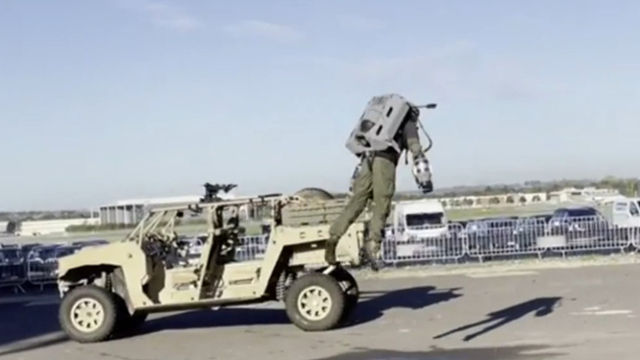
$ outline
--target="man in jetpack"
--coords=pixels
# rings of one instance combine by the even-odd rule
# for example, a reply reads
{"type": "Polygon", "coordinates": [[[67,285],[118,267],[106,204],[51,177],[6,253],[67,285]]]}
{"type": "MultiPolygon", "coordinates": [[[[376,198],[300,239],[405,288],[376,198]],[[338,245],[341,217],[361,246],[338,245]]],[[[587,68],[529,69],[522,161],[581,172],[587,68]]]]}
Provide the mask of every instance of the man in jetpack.
{"type": "MultiPolygon", "coordinates": [[[[423,151],[418,132],[419,118],[420,112],[419,107],[409,102],[396,93],[372,97],[346,144],[347,148],[360,159],[351,179],[351,198],[341,214],[330,227],[329,233],[330,237],[326,244],[325,261],[331,265],[337,264],[336,255],[336,248],[339,240],[367,206],[368,201],[372,200],[372,212],[369,227],[369,234],[364,251],[364,261],[376,272],[382,265],[380,250],[384,235],[384,230],[396,189],[396,169],[402,154],[408,150],[412,156],[412,173],[419,188],[426,194],[433,191],[430,165],[425,155],[432,145],[423,151]]],[[[436,104],[429,104],[425,108],[435,108],[436,104]]]]}

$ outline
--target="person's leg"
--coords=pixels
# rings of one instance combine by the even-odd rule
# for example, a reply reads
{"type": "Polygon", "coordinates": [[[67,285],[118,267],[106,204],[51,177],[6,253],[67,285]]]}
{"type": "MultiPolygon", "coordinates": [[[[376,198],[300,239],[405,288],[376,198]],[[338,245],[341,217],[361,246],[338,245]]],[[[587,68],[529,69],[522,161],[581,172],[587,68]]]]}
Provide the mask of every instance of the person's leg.
{"type": "Polygon", "coordinates": [[[330,264],[336,264],[335,250],[338,242],[345,233],[349,227],[360,215],[365,208],[369,199],[372,197],[372,170],[368,160],[366,158],[363,162],[362,167],[353,184],[353,194],[343,211],[330,227],[329,232],[330,237],[326,244],[325,255],[325,260],[330,264]]]}
{"type": "Polygon", "coordinates": [[[376,157],[373,162],[372,169],[373,209],[370,224],[369,240],[367,244],[367,255],[371,261],[376,261],[380,259],[380,251],[388,216],[390,211],[392,200],[396,187],[396,164],[389,160],[381,157],[376,157]]]}

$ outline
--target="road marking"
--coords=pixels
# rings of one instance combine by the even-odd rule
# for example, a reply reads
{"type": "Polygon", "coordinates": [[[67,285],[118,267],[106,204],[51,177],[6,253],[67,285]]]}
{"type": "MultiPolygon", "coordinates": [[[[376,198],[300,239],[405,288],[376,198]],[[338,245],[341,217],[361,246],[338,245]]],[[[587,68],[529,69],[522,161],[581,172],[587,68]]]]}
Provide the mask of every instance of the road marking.
{"type": "Polygon", "coordinates": [[[43,297],[42,295],[27,295],[23,296],[19,296],[3,298],[0,298],[0,305],[8,304],[23,303],[27,303],[35,301],[40,301],[44,298],[43,297]]]}
{"type": "Polygon", "coordinates": [[[593,311],[575,312],[570,314],[573,315],[582,315],[599,316],[620,315],[627,315],[633,313],[631,310],[604,310],[602,311],[593,311]]]}
{"type": "Polygon", "coordinates": [[[539,272],[531,271],[506,271],[502,272],[471,273],[466,275],[467,277],[474,278],[486,278],[501,277],[516,276],[520,276],[537,275],[539,272]]]}
{"type": "Polygon", "coordinates": [[[52,305],[57,304],[59,303],[59,299],[56,297],[49,297],[51,298],[42,299],[28,302],[28,303],[24,305],[25,307],[40,306],[52,305]]]}

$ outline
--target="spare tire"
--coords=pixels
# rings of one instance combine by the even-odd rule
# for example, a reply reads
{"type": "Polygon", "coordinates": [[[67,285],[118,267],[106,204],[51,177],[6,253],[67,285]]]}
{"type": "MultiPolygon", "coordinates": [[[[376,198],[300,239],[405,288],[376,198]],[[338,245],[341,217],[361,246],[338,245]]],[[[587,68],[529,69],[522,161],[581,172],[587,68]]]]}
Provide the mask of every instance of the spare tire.
{"type": "Polygon", "coordinates": [[[318,200],[322,201],[331,200],[335,198],[332,194],[324,190],[319,188],[310,187],[306,188],[300,190],[293,195],[297,196],[306,200],[318,200]]]}

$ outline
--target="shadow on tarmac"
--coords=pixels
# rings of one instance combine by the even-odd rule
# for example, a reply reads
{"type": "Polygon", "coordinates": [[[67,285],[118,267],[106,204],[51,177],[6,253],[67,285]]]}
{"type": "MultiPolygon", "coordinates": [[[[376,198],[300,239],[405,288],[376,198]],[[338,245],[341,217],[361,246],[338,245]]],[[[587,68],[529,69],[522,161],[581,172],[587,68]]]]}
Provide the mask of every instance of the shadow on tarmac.
{"type": "MultiPolygon", "coordinates": [[[[140,330],[138,334],[145,334],[170,329],[183,329],[251,325],[262,325],[291,324],[283,309],[261,309],[239,308],[228,308],[215,311],[207,310],[200,310],[164,317],[149,321],[140,330]]],[[[432,286],[401,289],[387,292],[362,292],[360,301],[350,319],[342,327],[351,327],[373,321],[383,316],[385,311],[395,308],[404,308],[417,310],[460,297],[459,288],[439,290],[432,286]]]]}
{"type": "Polygon", "coordinates": [[[463,341],[470,341],[477,337],[521,318],[531,313],[536,317],[543,317],[553,312],[556,307],[560,304],[561,297],[540,297],[487,314],[487,318],[483,320],[457,328],[434,337],[435,340],[452,334],[485,325],[489,325],[482,329],[467,335],[463,339],[463,341]]]}
{"type": "MultiPolygon", "coordinates": [[[[54,303],[28,306],[29,302],[17,302],[0,305],[0,346],[7,348],[0,351],[0,357],[67,342],[67,338],[60,333],[57,316],[58,304],[54,303]]],[[[171,315],[147,321],[137,333],[128,336],[142,335],[170,329],[187,329],[213,327],[290,324],[284,309],[227,308],[219,310],[198,310],[171,315]]],[[[401,289],[387,292],[362,292],[359,305],[343,327],[353,327],[380,319],[389,309],[400,308],[418,310],[461,297],[460,288],[443,289],[427,286],[401,289]]],[[[530,313],[538,317],[550,314],[560,301],[560,297],[545,297],[531,300],[488,314],[486,319],[447,332],[434,337],[441,338],[462,331],[486,325],[486,327],[465,337],[466,342],[476,337],[521,318],[530,313]]],[[[369,358],[374,354],[375,358],[412,359],[444,359],[448,360],[465,359],[532,359],[545,358],[532,355],[513,357],[520,351],[529,351],[515,348],[491,349],[493,355],[497,351],[504,351],[505,356],[482,357],[483,349],[474,350],[473,356],[467,355],[469,350],[447,350],[437,349],[424,353],[392,353],[393,357],[382,350],[367,350],[369,358]]],[[[334,360],[349,360],[368,359],[362,352],[345,354],[329,359],[334,360]]]]}
{"type": "MultiPolygon", "coordinates": [[[[28,307],[30,301],[17,301],[0,305],[0,346],[9,348],[5,350],[0,350],[0,357],[54,345],[68,341],[65,335],[61,334],[57,317],[58,303],[40,304],[28,307]]],[[[148,320],[136,334],[126,334],[127,337],[148,334],[162,330],[216,327],[291,324],[283,309],[226,308],[219,310],[203,310],[191,311],[148,320]]],[[[385,292],[362,292],[360,303],[344,327],[356,326],[375,320],[383,316],[385,311],[395,308],[404,308],[417,310],[462,296],[456,292],[460,289],[440,290],[432,286],[408,288],[385,292]]]]}
{"type": "MultiPolygon", "coordinates": [[[[47,302],[46,300],[55,299],[56,293],[52,291],[45,291],[41,296],[26,298],[18,300],[23,297],[16,297],[16,301],[12,301],[8,303],[0,303],[0,346],[5,347],[21,342],[25,342],[25,344],[19,344],[8,350],[0,350],[0,356],[5,356],[19,352],[26,351],[37,348],[49,346],[61,343],[67,340],[62,334],[56,334],[59,330],[57,315],[58,313],[58,306],[56,301],[47,302]],[[42,301],[43,299],[45,303],[34,306],[29,306],[33,302],[42,301]]],[[[6,294],[2,294],[0,300],[11,300],[12,295],[6,294]]]]}

